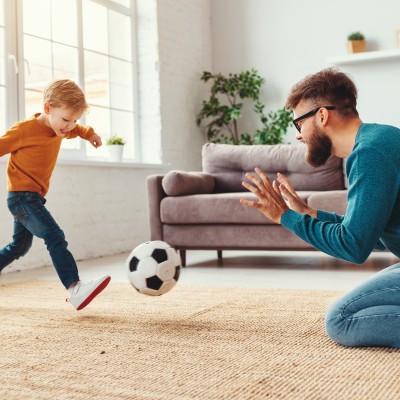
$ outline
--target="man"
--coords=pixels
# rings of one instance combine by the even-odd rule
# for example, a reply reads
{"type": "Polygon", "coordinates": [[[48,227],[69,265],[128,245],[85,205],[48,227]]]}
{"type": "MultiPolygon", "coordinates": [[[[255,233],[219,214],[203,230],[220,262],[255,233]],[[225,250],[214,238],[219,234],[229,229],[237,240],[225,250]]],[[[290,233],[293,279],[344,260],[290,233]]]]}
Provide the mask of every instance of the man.
{"type": "MultiPolygon", "coordinates": [[[[330,68],[306,77],[292,88],[285,107],[293,110],[295,118],[293,122],[298,131],[296,138],[307,145],[306,159],[313,167],[323,165],[331,155],[346,159],[346,172],[349,183],[346,214],[342,216],[308,207],[297,195],[287,178],[278,173],[278,182],[271,184],[264,172],[256,168],[257,177],[250,174],[245,175],[252,183],[243,182],[243,186],[255,194],[259,201],[241,200],[241,203],[259,210],[268,218],[290,230],[312,246],[332,256],[356,263],[363,263],[374,249],[382,250],[386,248],[400,258],[400,129],[386,125],[362,123],[357,111],[357,89],[349,77],[336,69],[330,68]]],[[[400,348],[400,262],[379,272],[363,284],[346,295],[330,307],[326,316],[326,333],[337,343],[347,346],[387,346],[400,348]]]]}

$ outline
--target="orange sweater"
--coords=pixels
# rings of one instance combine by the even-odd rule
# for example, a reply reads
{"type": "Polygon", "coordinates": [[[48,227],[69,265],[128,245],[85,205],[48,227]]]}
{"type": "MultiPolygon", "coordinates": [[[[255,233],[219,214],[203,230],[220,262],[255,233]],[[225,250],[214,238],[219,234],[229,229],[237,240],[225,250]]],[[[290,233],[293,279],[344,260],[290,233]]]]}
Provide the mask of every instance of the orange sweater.
{"type": "MultiPolygon", "coordinates": [[[[33,191],[45,196],[49,189],[50,179],[56,163],[61,143],[63,138],[56,135],[52,129],[39,123],[36,118],[41,114],[36,114],[29,119],[19,122],[13,125],[0,139],[0,156],[11,153],[8,164],[8,191],[33,191]]],[[[67,139],[79,137],[87,140],[95,134],[92,127],[77,126],[64,137],[67,139]]]]}

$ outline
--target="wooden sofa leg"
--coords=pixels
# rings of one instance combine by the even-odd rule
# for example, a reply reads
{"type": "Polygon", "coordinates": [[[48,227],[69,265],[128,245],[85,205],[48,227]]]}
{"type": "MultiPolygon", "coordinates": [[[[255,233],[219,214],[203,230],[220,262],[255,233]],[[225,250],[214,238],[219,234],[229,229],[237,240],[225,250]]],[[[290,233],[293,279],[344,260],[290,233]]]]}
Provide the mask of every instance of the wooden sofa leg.
{"type": "Polygon", "coordinates": [[[222,260],[222,250],[217,250],[217,256],[219,260],[222,260]]]}
{"type": "Polygon", "coordinates": [[[182,267],[186,267],[186,250],[179,250],[179,252],[181,259],[182,267]]]}

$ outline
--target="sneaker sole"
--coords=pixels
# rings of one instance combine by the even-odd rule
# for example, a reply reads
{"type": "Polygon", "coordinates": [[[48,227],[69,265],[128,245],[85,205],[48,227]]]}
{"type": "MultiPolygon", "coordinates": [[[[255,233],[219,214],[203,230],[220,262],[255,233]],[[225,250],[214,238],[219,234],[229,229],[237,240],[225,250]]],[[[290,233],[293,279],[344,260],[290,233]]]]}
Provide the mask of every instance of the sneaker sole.
{"type": "Polygon", "coordinates": [[[95,289],[87,299],[76,308],[78,312],[84,308],[89,304],[90,304],[92,300],[106,288],[109,283],[111,279],[111,277],[109,276],[95,289]]]}

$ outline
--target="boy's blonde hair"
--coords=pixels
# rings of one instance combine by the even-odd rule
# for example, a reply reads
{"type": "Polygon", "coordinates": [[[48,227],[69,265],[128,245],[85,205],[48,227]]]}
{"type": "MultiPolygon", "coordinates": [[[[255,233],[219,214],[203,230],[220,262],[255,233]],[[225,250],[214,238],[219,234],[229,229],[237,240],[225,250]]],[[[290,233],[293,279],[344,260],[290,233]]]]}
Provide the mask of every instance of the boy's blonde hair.
{"type": "Polygon", "coordinates": [[[52,107],[65,107],[73,109],[75,111],[81,111],[86,112],[89,107],[86,101],[84,93],[76,83],[67,79],[62,80],[56,80],[52,82],[44,89],[43,96],[43,102],[48,104],[52,107]]]}

